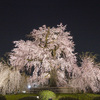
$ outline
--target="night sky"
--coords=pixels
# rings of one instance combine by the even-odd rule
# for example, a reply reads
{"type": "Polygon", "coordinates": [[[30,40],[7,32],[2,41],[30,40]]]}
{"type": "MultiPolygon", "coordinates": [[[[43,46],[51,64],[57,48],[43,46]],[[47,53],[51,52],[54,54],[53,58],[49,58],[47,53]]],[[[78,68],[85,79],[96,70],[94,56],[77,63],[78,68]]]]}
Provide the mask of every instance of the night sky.
{"type": "Polygon", "coordinates": [[[97,54],[100,54],[100,5],[99,0],[75,0],[36,0],[38,1],[32,0],[0,0],[0,56],[1,56],[6,52],[10,52],[13,48],[14,46],[12,42],[16,40],[24,39],[24,40],[28,39],[25,37],[25,35],[30,33],[33,29],[37,29],[44,24],[49,27],[56,27],[57,24],[63,23],[63,25],[66,25],[67,23],[67,30],[70,31],[76,45],[75,46],[75,52],[77,52],[79,53],[88,51],[93,52],[97,54]]]}

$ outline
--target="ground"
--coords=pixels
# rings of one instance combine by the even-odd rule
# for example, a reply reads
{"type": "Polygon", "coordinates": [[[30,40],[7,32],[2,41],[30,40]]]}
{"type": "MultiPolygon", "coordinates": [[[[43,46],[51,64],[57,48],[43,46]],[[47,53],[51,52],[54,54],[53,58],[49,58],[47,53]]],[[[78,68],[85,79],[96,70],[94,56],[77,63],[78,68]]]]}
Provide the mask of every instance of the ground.
{"type": "MultiPolygon", "coordinates": [[[[56,94],[58,99],[62,98],[63,97],[69,97],[78,98],[80,100],[100,100],[100,98],[97,97],[100,97],[100,94],[64,94],[60,93],[62,94],[56,94]]],[[[5,95],[6,100],[18,100],[25,97],[37,96],[39,94],[15,94],[17,95],[11,94],[13,95],[5,95]]]]}

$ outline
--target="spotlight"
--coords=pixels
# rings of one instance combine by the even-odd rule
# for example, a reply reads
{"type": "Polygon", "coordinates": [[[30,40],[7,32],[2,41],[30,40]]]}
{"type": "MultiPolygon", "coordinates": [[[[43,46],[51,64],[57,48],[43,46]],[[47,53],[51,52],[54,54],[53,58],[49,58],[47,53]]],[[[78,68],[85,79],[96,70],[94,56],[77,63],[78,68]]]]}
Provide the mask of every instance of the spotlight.
{"type": "Polygon", "coordinates": [[[31,85],[28,85],[28,89],[32,88],[31,87],[31,85]]]}

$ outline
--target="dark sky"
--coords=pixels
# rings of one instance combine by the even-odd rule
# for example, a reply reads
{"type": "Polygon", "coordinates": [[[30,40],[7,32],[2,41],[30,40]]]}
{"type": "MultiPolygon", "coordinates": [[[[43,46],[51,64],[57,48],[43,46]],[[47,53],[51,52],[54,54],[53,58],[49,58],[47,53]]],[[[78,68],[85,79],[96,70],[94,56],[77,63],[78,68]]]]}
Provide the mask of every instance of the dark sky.
{"type": "Polygon", "coordinates": [[[71,35],[74,37],[74,41],[76,45],[75,47],[75,51],[81,53],[82,51],[84,52],[88,51],[93,52],[97,54],[100,54],[100,5],[99,0],[75,0],[31,0],[0,0],[0,56],[2,56],[5,52],[9,52],[14,46],[12,42],[15,40],[26,39],[25,35],[30,33],[34,28],[39,29],[37,28],[45,24],[48,26],[53,27],[53,26],[56,27],[56,25],[61,23],[62,22],[65,26],[67,23],[67,30],[70,31],[71,31],[71,35]]]}

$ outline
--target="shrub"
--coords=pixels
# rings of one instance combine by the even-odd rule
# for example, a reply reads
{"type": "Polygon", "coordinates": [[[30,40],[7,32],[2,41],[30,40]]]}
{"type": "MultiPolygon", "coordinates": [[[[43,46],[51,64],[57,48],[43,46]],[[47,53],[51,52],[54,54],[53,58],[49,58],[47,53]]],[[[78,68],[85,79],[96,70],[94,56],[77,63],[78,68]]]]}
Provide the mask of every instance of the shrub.
{"type": "Polygon", "coordinates": [[[56,100],[56,94],[53,92],[48,90],[44,90],[44,91],[39,92],[39,96],[40,100],[50,100],[48,99],[56,100]]]}

